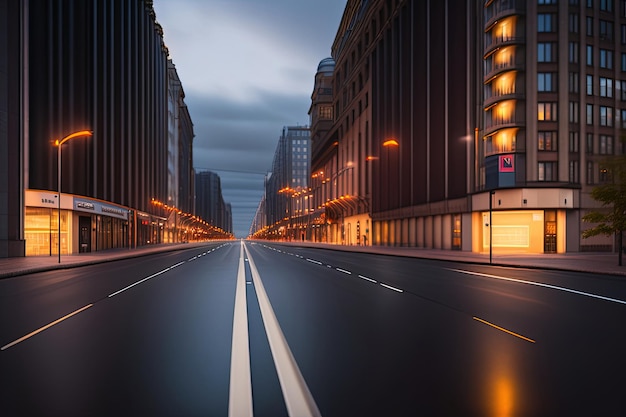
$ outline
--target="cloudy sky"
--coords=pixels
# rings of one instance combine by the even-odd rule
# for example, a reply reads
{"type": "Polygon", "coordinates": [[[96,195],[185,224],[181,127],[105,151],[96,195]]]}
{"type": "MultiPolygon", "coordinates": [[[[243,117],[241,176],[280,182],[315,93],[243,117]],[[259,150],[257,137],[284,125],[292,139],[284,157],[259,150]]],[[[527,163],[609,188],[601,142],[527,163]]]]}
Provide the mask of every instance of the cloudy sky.
{"type": "Polygon", "coordinates": [[[315,74],[318,63],[329,55],[347,0],[154,0],[157,21],[163,26],[165,42],[183,85],[185,98],[194,126],[194,167],[198,170],[212,170],[220,175],[224,198],[233,206],[233,227],[237,237],[247,236],[255,212],[263,194],[264,173],[270,170],[275,149],[283,126],[309,125],[308,112],[315,74]]]}

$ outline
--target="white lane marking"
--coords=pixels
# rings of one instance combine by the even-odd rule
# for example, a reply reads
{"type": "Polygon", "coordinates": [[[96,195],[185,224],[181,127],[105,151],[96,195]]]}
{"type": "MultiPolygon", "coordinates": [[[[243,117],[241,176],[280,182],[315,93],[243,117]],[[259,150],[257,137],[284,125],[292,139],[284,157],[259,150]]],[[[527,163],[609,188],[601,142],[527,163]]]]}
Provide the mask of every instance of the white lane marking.
{"type": "Polygon", "coordinates": [[[243,244],[250,262],[249,263],[265,329],[276,368],[288,413],[291,416],[307,417],[312,416],[321,416],[320,412],[300,371],[277,320],[257,269],[248,249],[245,244],[243,244]]]}
{"type": "Polygon", "coordinates": [[[64,316],[26,335],[12,342],[7,344],[0,348],[3,351],[39,333],[63,321],[93,306],[95,304],[91,303],[64,316]]]}
{"type": "Polygon", "coordinates": [[[107,296],[110,298],[119,294],[131,288],[148,280],[164,273],[170,270],[172,268],[170,267],[151,275],[125,287],[107,296]]]}
{"type": "Polygon", "coordinates": [[[319,264],[317,265],[322,265],[322,262],[315,260],[307,258],[306,260],[312,263],[319,264]]]}
{"type": "Polygon", "coordinates": [[[246,296],[246,285],[244,255],[244,245],[241,241],[239,264],[237,278],[234,310],[231,360],[230,373],[229,400],[229,416],[235,417],[242,416],[253,416],[252,386],[251,379],[249,345],[248,322],[246,296]]]}
{"type": "Polygon", "coordinates": [[[373,283],[377,283],[377,281],[368,277],[362,275],[358,275],[359,278],[369,281],[373,283]]]}
{"type": "Polygon", "coordinates": [[[352,274],[351,272],[340,268],[336,268],[336,270],[345,274],[351,275],[352,274]]]}
{"type": "Polygon", "coordinates": [[[178,263],[171,266],[170,269],[176,268],[177,267],[185,263],[185,261],[182,261],[178,263]]]}
{"type": "Polygon", "coordinates": [[[380,285],[391,290],[401,293],[404,292],[403,290],[383,283],[380,283],[380,285]]]}
{"type": "Polygon", "coordinates": [[[479,276],[513,282],[536,286],[558,290],[571,293],[589,297],[626,305],[626,301],[619,299],[608,297],[567,288],[538,282],[506,277],[469,271],[456,269],[449,269],[449,270],[465,274],[479,276]]]}

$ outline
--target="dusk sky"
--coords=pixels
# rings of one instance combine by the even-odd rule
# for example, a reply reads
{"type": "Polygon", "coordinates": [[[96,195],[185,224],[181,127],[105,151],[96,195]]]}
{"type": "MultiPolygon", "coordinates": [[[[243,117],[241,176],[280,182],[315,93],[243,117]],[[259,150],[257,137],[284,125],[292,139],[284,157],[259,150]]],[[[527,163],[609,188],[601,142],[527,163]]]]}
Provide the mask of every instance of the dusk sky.
{"type": "Polygon", "coordinates": [[[188,108],[194,125],[194,168],[199,171],[211,170],[220,175],[224,200],[232,204],[234,233],[238,237],[247,237],[252,219],[264,192],[264,174],[270,171],[275,149],[283,126],[309,125],[308,112],[315,74],[320,61],[329,56],[347,0],[154,0],[157,21],[163,26],[165,42],[182,83],[188,108]]]}

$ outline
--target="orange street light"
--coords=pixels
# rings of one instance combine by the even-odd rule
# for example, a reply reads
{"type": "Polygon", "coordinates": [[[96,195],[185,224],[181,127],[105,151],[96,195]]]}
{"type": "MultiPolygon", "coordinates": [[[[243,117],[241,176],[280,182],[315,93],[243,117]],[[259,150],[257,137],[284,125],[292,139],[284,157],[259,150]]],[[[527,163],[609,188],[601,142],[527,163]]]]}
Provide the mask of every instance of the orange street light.
{"type": "Polygon", "coordinates": [[[399,146],[399,143],[394,139],[389,139],[385,141],[381,144],[385,147],[394,146],[399,146]]]}
{"type": "Polygon", "coordinates": [[[87,130],[82,130],[70,134],[66,136],[60,140],[55,140],[55,146],[57,146],[58,166],[57,178],[58,182],[58,250],[58,263],[62,262],[61,261],[61,182],[62,184],[61,178],[62,172],[61,168],[62,154],[62,145],[69,140],[77,137],[81,137],[92,136],[94,132],[87,130]]]}

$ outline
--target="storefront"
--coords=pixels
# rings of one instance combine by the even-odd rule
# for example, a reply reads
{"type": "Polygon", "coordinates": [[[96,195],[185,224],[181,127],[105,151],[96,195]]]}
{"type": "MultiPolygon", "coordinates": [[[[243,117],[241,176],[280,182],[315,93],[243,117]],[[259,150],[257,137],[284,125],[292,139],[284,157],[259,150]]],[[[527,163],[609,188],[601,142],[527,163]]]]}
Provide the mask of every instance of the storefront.
{"type": "Polygon", "coordinates": [[[135,240],[133,222],[134,224],[133,211],[125,207],[93,199],[66,194],[62,194],[59,207],[57,192],[26,190],[25,195],[26,206],[25,213],[25,228],[26,256],[50,255],[57,255],[60,243],[61,254],[72,254],[132,246],[135,240]]]}
{"type": "Polygon", "coordinates": [[[474,195],[473,232],[473,251],[483,253],[531,253],[535,254],[548,253],[563,253],[567,251],[567,238],[568,232],[573,235],[578,233],[577,224],[568,224],[568,213],[573,211],[576,204],[577,195],[573,189],[507,189],[474,195]],[[488,203],[491,196],[491,204],[488,203]]]}

